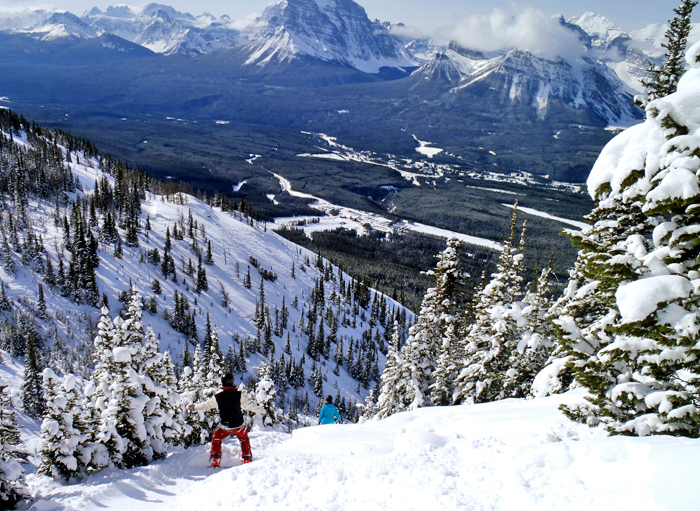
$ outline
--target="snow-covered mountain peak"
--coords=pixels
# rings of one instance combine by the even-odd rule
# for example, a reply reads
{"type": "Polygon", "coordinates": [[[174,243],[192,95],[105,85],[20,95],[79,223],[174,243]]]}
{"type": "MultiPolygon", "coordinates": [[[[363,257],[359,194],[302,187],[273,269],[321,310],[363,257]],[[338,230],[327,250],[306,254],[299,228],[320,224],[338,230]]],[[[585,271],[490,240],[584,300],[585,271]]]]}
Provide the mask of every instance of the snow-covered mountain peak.
{"type": "Polygon", "coordinates": [[[325,61],[335,61],[369,73],[376,73],[383,67],[407,67],[415,65],[403,47],[391,35],[386,27],[379,23],[370,21],[364,9],[352,0],[285,0],[265,9],[255,26],[245,33],[252,42],[247,64],[263,65],[275,61],[281,62],[294,59],[298,55],[305,55],[325,61]]]}
{"type": "Polygon", "coordinates": [[[160,17],[161,18],[166,18],[170,20],[182,19],[195,20],[194,16],[188,13],[183,13],[178,11],[172,7],[161,4],[153,3],[148,5],[140,12],[139,17],[154,18],[160,17]]]}
{"type": "Polygon", "coordinates": [[[500,55],[486,55],[456,47],[437,53],[433,59],[414,72],[412,76],[418,80],[417,85],[435,84],[449,86],[451,93],[458,94],[486,82],[489,90],[494,91],[504,101],[529,105],[536,109],[541,118],[546,118],[552,99],[577,108],[588,108],[610,123],[626,123],[637,119],[640,113],[631,104],[631,96],[623,84],[609,67],[591,58],[565,59],[559,57],[550,59],[516,48],[500,55]]]}
{"type": "Polygon", "coordinates": [[[94,27],[75,15],[69,12],[54,12],[49,18],[42,22],[25,29],[19,29],[16,31],[21,32],[39,34],[43,40],[49,40],[66,37],[75,37],[83,39],[96,38],[104,32],[94,27]]]}
{"type": "Polygon", "coordinates": [[[104,12],[93,9],[82,17],[92,25],[156,52],[165,54],[180,53],[196,54],[233,47],[240,45],[238,32],[228,27],[228,17],[219,19],[207,13],[197,17],[189,13],[184,13],[165,5],[153,3],[134,13],[132,8],[125,6],[110,6],[104,12]]]}
{"type": "Polygon", "coordinates": [[[604,16],[591,12],[585,12],[582,16],[571,18],[568,23],[578,26],[588,34],[591,38],[591,43],[594,48],[607,49],[611,46],[611,44],[620,38],[629,39],[629,35],[620,27],[608,19],[604,16]]]}

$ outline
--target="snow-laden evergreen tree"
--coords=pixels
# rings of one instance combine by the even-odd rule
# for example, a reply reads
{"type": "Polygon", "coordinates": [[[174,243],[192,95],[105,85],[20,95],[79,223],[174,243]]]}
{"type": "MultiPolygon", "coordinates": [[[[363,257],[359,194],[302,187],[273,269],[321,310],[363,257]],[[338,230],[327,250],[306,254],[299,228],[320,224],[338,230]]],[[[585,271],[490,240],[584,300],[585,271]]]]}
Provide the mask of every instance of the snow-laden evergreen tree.
{"type": "Polygon", "coordinates": [[[404,365],[401,357],[400,342],[400,335],[398,321],[395,321],[392,336],[384,370],[381,377],[380,384],[380,390],[376,405],[377,412],[376,416],[380,419],[385,418],[398,412],[408,409],[412,401],[412,395],[409,390],[411,383],[407,378],[407,374],[403,370],[404,365]]]}
{"type": "Polygon", "coordinates": [[[568,390],[573,378],[580,384],[597,386],[603,385],[615,378],[597,359],[597,353],[612,341],[608,327],[618,313],[615,303],[615,292],[621,282],[635,280],[643,269],[642,262],[636,257],[635,253],[645,253],[649,247],[649,237],[656,219],[647,217],[642,211],[642,204],[638,197],[611,192],[609,185],[604,185],[597,192],[601,201],[585,219],[592,226],[582,231],[564,230],[579,250],[577,260],[569,275],[569,282],[562,297],[557,300],[550,315],[557,337],[553,351],[546,365],[537,377],[533,391],[534,395],[544,395],[568,390]]]}
{"type": "Polygon", "coordinates": [[[107,367],[101,373],[100,390],[104,391],[103,408],[95,441],[105,447],[108,455],[109,462],[118,467],[131,467],[147,464],[152,458],[152,452],[149,445],[144,419],[144,410],[149,400],[145,393],[141,375],[137,371],[143,359],[143,330],[140,294],[133,289],[126,320],[117,317],[114,321],[111,337],[112,348],[111,356],[107,356],[107,367]]]}
{"type": "Polygon", "coordinates": [[[19,428],[16,421],[15,412],[11,397],[6,386],[0,386],[0,509],[13,509],[19,501],[29,497],[29,492],[26,484],[25,471],[21,464],[26,462],[28,453],[22,448],[19,428]]]}
{"type": "MultiPolygon", "coordinates": [[[[452,362],[454,344],[444,342],[450,324],[454,324],[451,333],[459,320],[456,309],[465,275],[458,269],[460,241],[450,238],[444,251],[437,255],[438,260],[435,269],[427,273],[435,278],[436,287],[427,289],[422,302],[420,313],[415,323],[410,329],[407,341],[396,361],[401,360],[399,380],[410,383],[401,391],[405,393],[399,401],[395,403],[399,412],[407,401],[410,409],[433,404],[445,404],[443,399],[451,390],[452,375],[455,369],[452,362]],[[440,381],[443,386],[435,387],[437,370],[439,370],[440,381]],[[445,356],[441,358],[443,347],[445,356]],[[438,391],[433,398],[434,389],[438,391]]],[[[380,415],[385,416],[393,413],[389,408],[389,403],[396,400],[383,399],[380,392],[379,403],[380,415]]]]}
{"type": "Polygon", "coordinates": [[[31,333],[26,337],[24,381],[21,387],[24,411],[30,416],[36,419],[42,418],[45,408],[45,404],[44,391],[42,383],[42,371],[39,350],[39,339],[38,334],[31,333]]]}
{"type": "Polygon", "coordinates": [[[503,384],[506,396],[516,398],[529,397],[532,393],[532,385],[537,374],[544,368],[550,357],[556,336],[548,317],[551,305],[548,295],[552,270],[551,265],[542,270],[537,281],[530,285],[522,304],[521,316],[526,324],[516,348],[511,354],[503,384]]]}
{"type": "Polygon", "coordinates": [[[206,373],[206,385],[210,388],[218,388],[221,384],[221,378],[225,372],[225,362],[220,347],[217,328],[214,324],[211,329],[209,346],[208,367],[206,373]]]}
{"type": "Polygon", "coordinates": [[[144,410],[144,422],[148,438],[149,450],[149,457],[153,459],[159,459],[165,456],[168,444],[178,443],[177,425],[173,422],[173,416],[178,412],[177,398],[171,394],[172,390],[168,380],[168,370],[165,365],[164,355],[159,352],[158,342],[153,329],[149,326],[146,331],[143,346],[142,357],[138,369],[144,389],[144,393],[149,399],[144,410]]]}
{"type": "Polygon", "coordinates": [[[107,404],[106,397],[109,391],[109,386],[111,375],[110,371],[113,361],[113,349],[118,341],[114,339],[117,334],[107,307],[103,307],[97,325],[98,333],[94,341],[94,362],[95,368],[85,390],[86,421],[93,446],[93,455],[92,466],[97,467],[107,466],[109,462],[108,446],[113,444],[115,440],[112,436],[106,436],[107,431],[101,429],[102,413],[106,410],[107,404]]]}
{"type": "Polygon", "coordinates": [[[514,246],[517,223],[517,201],[511,217],[510,235],[505,243],[497,265],[497,271],[491,275],[491,280],[475,297],[474,313],[475,319],[467,334],[462,351],[462,359],[457,360],[458,372],[453,394],[453,402],[458,403],[476,403],[493,401],[507,397],[504,383],[511,354],[517,347],[522,332],[518,322],[519,307],[516,303],[522,295],[522,284],[523,252],[527,221],[524,222],[518,246],[514,246]]]}
{"type": "MultiPolygon", "coordinates": [[[[700,245],[696,233],[700,231],[700,187],[697,176],[700,165],[696,150],[700,145],[700,110],[696,100],[700,93],[700,44],[696,44],[688,52],[687,59],[692,68],[682,78],[675,93],[648,103],[646,123],[634,127],[615,138],[602,151],[588,179],[589,191],[601,207],[612,197],[632,197],[641,202],[641,210],[654,228],[648,237],[630,236],[626,242],[628,260],[634,255],[636,273],[618,284],[614,290],[613,313],[606,318],[605,329],[610,341],[585,362],[585,368],[598,378],[577,378],[593,395],[591,407],[581,410],[569,410],[571,415],[591,423],[603,422],[612,433],[645,435],[655,433],[683,435],[697,437],[700,431],[700,327],[700,297],[696,284],[700,275],[700,245]]],[[[598,267],[601,282],[620,259],[619,255],[601,261],[598,267]]]]}
{"type": "Polygon", "coordinates": [[[176,447],[182,445],[183,429],[183,425],[180,421],[181,397],[178,392],[177,380],[175,366],[170,356],[169,352],[166,351],[163,357],[163,364],[164,371],[161,386],[167,387],[168,399],[163,399],[161,405],[164,412],[165,419],[163,433],[164,438],[168,444],[176,447]]]}
{"type": "Polygon", "coordinates": [[[58,479],[65,480],[82,476],[91,460],[92,454],[88,441],[87,426],[83,419],[83,411],[76,377],[70,373],[61,379],[48,367],[43,372],[43,381],[47,407],[41,427],[41,437],[42,441],[40,449],[41,463],[38,469],[38,473],[58,479]]]}
{"type": "Polygon", "coordinates": [[[184,417],[183,439],[185,446],[200,445],[208,442],[212,434],[217,418],[217,411],[205,411],[187,410],[187,405],[199,403],[208,399],[217,391],[217,387],[211,388],[206,386],[206,376],[201,360],[201,349],[197,347],[194,354],[192,367],[184,366],[180,380],[181,409],[184,417]]]}
{"type": "Polygon", "coordinates": [[[666,41],[661,45],[666,49],[664,65],[657,66],[650,62],[648,71],[651,75],[651,79],[642,79],[641,82],[647,90],[647,97],[649,101],[664,97],[675,92],[677,88],[678,81],[685,71],[685,54],[688,36],[692,28],[691,15],[694,8],[697,4],[697,0],[682,0],[681,5],[674,9],[675,17],[669,22],[670,26],[665,35],[666,41]]]}
{"type": "Polygon", "coordinates": [[[276,401],[277,390],[273,379],[271,369],[269,364],[265,362],[261,362],[260,366],[258,367],[257,374],[258,379],[253,390],[253,398],[256,403],[265,409],[264,419],[265,423],[277,423],[282,417],[282,412],[277,408],[276,401]]]}

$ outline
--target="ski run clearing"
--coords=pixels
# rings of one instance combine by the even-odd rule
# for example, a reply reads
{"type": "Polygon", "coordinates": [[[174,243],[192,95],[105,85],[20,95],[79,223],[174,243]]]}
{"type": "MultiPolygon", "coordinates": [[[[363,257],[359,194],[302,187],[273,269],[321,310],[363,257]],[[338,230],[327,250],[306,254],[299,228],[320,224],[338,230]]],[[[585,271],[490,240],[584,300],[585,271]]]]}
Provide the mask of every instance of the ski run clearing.
{"type": "Polygon", "coordinates": [[[480,246],[499,251],[503,249],[499,243],[490,240],[409,221],[394,222],[380,215],[332,204],[325,200],[312,195],[293,190],[290,181],[278,174],[272,174],[279,180],[282,191],[286,192],[295,197],[310,199],[316,201],[309,204],[312,208],[317,209],[325,215],[320,217],[288,217],[275,219],[274,228],[289,226],[301,228],[309,235],[313,232],[331,230],[341,227],[357,231],[361,235],[366,234],[368,225],[374,230],[390,233],[395,230],[400,231],[412,231],[444,238],[455,238],[467,244],[480,246]]]}
{"type": "MultiPolygon", "coordinates": [[[[580,229],[586,229],[590,226],[584,222],[564,218],[555,216],[548,213],[542,212],[535,209],[526,207],[518,206],[518,211],[525,214],[539,217],[555,221],[566,224],[571,225],[580,229]]],[[[509,208],[513,208],[515,206],[512,204],[501,204],[504,206],[509,208]]]]}
{"type": "Polygon", "coordinates": [[[166,459],[141,468],[126,470],[106,469],[76,483],[62,485],[45,476],[28,475],[28,483],[36,499],[30,509],[38,511],[120,509],[192,511],[196,509],[237,510],[473,510],[537,510],[694,511],[700,499],[696,465],[700,452],[700,441],[669,437],[608,437],[604,431],[569,422],[556,406],[582,400],[581,390],[566,394],[534,400],[508,400],[486,404],[425,408],[359,424],[316,426],[296,430],[292,435],[258,428],[250,432],[255,462],[240,466],[238,442],[227,439],[224,444],[222,469],[208,468],[208,446],[173,451],[166,459]]]}

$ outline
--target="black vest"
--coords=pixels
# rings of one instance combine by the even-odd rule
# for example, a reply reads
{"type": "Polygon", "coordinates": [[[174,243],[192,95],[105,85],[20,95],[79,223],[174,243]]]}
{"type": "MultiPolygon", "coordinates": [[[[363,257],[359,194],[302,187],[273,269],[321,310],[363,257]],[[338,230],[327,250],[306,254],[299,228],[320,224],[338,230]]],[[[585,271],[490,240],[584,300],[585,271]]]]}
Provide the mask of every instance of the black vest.
{"type": "Polygon", "coordinates": [[[221,425],[230,428],[237,428],[244,424],[244,420],[241,408],[241,392],[237,390],[227,390],[236,388],[228,387],[223,392],[219,392],[215,396],[218,405],[221,425]]]}

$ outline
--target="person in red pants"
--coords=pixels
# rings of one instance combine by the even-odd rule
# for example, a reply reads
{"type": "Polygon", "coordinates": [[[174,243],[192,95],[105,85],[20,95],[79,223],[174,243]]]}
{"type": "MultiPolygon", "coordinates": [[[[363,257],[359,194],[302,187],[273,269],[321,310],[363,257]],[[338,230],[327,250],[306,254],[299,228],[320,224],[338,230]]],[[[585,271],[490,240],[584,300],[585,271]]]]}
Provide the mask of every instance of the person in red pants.
{"type": "Polygon", "coordinates": [[[214,409],[218,407],[220,419],[220,424],[213,434],[210,459],[212,466],[221,466],[221,441],[234,433],[238,437],[241,447],[243,463],[250,463],[252,459],[251,446],[243,416],[242,410],[265,414],[264,408],[258,405],[236,387],[231,373],[226,373],[221,379],[222,387],[213,397],[206,401],[198,404],[191,404],[187,406],[188,410],[205,411],[214,409]]]}

